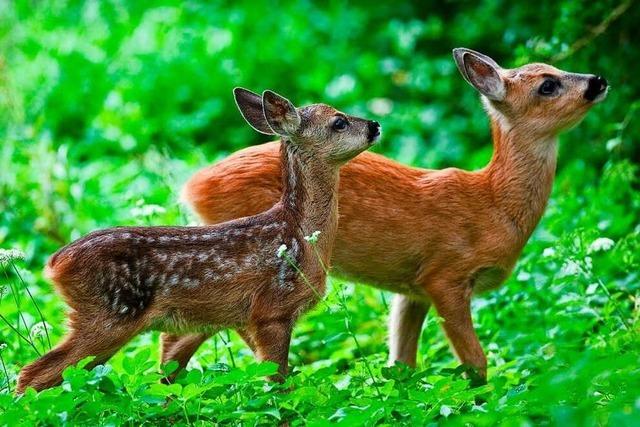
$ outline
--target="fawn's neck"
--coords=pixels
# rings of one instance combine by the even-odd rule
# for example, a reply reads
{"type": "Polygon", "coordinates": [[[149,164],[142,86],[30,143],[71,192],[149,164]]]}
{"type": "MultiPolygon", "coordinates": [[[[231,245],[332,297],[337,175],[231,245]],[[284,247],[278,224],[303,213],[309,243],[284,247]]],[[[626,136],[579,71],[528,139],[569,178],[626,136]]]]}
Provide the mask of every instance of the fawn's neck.
{"type": "Polygon", "coordinates": [[[330,166],[313,154],[296,145],[282,141],[281,146],[283,193],[281,201],[284,208],[291,214],[304,236],[308,236],[317,231],[321,231],[316,245],[323,260],[327,266],[338,222],[338,201],[337,192],[339,176],[338,168],[330,166]]]}
{"type": "Polygon", "coordinates": [[[494,116],[491,123],[494,146],[494,154],[489,164],[483,171],[488,177],[495,204],[506,214],[518,230],[525,241],[529,238],[544,212],[551,191],[555,173],[557,156],[557,136],[538,136],[525,126],[517,125],[511,126],[504,118],[494,116]]]}

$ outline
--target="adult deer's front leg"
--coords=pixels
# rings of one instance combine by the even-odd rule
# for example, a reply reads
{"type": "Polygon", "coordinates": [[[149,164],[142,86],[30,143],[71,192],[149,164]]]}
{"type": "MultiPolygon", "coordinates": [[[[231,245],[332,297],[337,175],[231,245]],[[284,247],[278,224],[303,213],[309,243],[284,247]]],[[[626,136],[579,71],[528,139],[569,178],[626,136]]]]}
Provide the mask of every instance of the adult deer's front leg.
{"type": "Polygon", "coordinates": [[[398,361],[405,363],[411,366],[415,366],[418,345],[423,323],[429,308],[429,304],[425,302],[409,298],[405,295],[398,294],[394,296],[388,326],[389,364],[391,365],[398,361]]]}
{"type": "Polygon", "coordinates": [[[444,318],[443,328],[459,360],[463,363],[474,367],[482,377],[486,379],[487,369],[487,360],[473,326],[471,312],[471,302],[472,288],[468,286],[454,286],[444,285],[430,290],[429,294],[440,317],[444,318]]]}

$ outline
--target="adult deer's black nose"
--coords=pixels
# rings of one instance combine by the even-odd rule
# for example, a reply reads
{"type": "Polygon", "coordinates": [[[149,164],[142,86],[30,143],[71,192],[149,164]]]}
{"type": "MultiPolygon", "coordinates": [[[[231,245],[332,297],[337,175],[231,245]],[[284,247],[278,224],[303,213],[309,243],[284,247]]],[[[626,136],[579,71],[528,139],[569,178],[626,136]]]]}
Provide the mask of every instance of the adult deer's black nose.
{"type": "Polygon", "coordinates": [[[599,95],[606,91],[608,84],[605,78],[598,76],[594,76],[589,79],[587,89],[584,94],[585,99],[590,101],[594,101],[599,95]]]}
{"type": "Polygon", "coordinates": [[[379,123],[376,121],[369,121],[368,124],[368,139],[370,143],[380,136],[381,132],[380,131],[381,128],[379,123]]]}

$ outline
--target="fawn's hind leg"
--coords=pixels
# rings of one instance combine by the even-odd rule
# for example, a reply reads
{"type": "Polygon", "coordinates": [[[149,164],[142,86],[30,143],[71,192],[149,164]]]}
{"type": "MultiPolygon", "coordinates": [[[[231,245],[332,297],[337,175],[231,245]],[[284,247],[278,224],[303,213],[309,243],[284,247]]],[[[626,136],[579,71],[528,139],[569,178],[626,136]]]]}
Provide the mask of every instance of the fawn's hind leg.
{"type": "Polygon", "coordinates": [[[79,362],[86,357],[95,356],[94,360],[86,367],[89,368],[105,362],[142,329],[136,325],[128,324],[115,326],[109,330],[92,330],[96,324],[102,323],[93,321],[89,324],[76,324],[60,344],[39,359],[24,367],[20,373],[16,390],[19,395],[28,387],[32,387],[39,391],[59,384],[62,380],[61,376],[64,369],[79,362]]]}

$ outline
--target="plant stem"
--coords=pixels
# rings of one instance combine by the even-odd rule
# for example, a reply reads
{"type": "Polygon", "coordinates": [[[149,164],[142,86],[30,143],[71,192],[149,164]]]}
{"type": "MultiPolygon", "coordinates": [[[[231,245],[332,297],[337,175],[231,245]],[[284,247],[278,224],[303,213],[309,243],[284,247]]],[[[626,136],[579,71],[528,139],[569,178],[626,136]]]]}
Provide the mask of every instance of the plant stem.
{"type": "Polygon", "coordinates": [[[364,353],[355,333],[351,327],[350,318],[348,310],[346,306],[346,302],[343,290],[345,289],[341,285],[339,294],[340,296],[339,300],[340,302],[339,304],[344,312],[345,328],[346,326],[347,331],[352,338],[360,355],[360,357],[368,373],[374,387],[379,398],[382,398],[382,395],[376,383],[374,374],[368,361],[364,355],[364,353]]]}
{"type": "Polygon", "coordinates": [[[576,263],[585,276],[586,276],[591,280],[595,280],[598,285],[603,291],[607,297],[610,302],[613,301],[613,305],[614,309],[618,315],[626,331],[630,330],[630,327],[618,305],[613,299],[612,295],[602,280],[595,276],[592,272],[588,267],[582,265],[582,263],[576,263]]]}
{"type": "Polygon", "coordinates": [[[44,329],[49,349],[53,348],[52,347],[50,337],[45,319],[39,307],[29,289],[26,283],[13,262],[10,263],[13,268],[20,281],[24,287],[35,308],[38,313],[44,329]]]}
{"type": "Polygon", "coordinates": [[[41,354],[35,345],[34,345],[32,341],[28,339],[20,333],[20,331],[13,326],[1,313],[0,316],[0,320],[4,321],[18,336],[29,344],[34,349],[38,356],[41,356],[41,354]]]}
{"type": "Polygon", "coordinates": [[[230,335],[228,329],[226,331],[227,336],[227,340],[226,340],[222,337],[222,333],[219,333],[220,338],[223,342],[225,346],[227,349],[232,367],[236,367],[235,361],[232,350],[231,351],[230,344],[231,340],[230,335]]]}
{"type": "MultiPolygon", "coordinates": [[[[376,384],[375,377],[371,368],[364,354],[357,338],[350,325],[350,318],[343,291],[343,287],[341,287],[339,294],[340,296],[339,301],[339,305],[343,312],[343,317],[345,321],[345,325],[347,332],[352,338],[360,355],[360,357],[368,373],[374,387],[379,398],[382,398],[381,392],[376,384]]],[[[297,270],[303,279],[316,294],[319,297],[320,301],[323,301],[321,296],[317,292],[311,285],[302,272],[289,257],[287,253],[285,253],[285,257],[290,264],[297,270]]],[[[312,244],[317,257],[327,277],[329,277],[329,272],[322,260],[318,252],[316,247],[312,244]]],[[[329,308],[328,304],[324,303],[329,308]]]]}
{"type": "MultiPolygon", "coordinates": [[[[17,324],[14,330],[18,330],[20,326],[20,319],[22,321],[28,336],[30,331],[20,307],[20,301],[18,296],[19,294],[15,288],[14,289],[14,284],[9,277],[8,272],[7,274],[7,269],[3,268],[3,270],[10,286],[12,295],[15,302],[18,315],[17,324]]],[[[33,346],[29,339],[30,344],[33,346]]]]}
{"type": "Polygon", "coordinates": [[[2,357],[1,350],[0,351],[0,364],[1,364],[5,375],[6,381],[6,386],[9,392],[10,394],[11,392],[11,390],[9,376],[6,366],[2,357]]]}

